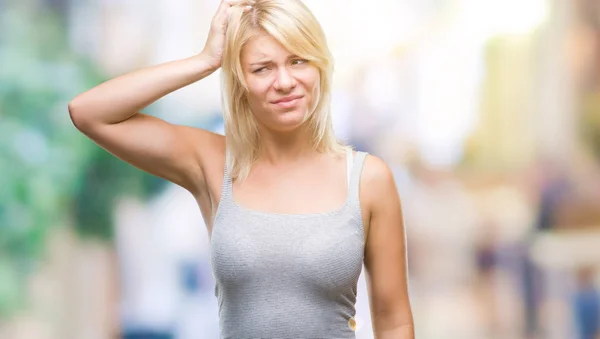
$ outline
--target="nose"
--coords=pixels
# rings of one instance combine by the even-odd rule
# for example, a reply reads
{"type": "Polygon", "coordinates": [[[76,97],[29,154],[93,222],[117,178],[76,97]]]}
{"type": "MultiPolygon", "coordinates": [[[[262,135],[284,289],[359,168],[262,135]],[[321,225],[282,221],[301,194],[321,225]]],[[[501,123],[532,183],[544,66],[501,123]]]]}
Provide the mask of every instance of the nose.
{"type": "Polygon", "coordinates": [[[286,67],[280,67],[277,71],[277,75],[274,83],[274,87],[277,91],[284,92],[288,92],[292,90],[296,85],[296,80],[290,72],[286,67]]]}

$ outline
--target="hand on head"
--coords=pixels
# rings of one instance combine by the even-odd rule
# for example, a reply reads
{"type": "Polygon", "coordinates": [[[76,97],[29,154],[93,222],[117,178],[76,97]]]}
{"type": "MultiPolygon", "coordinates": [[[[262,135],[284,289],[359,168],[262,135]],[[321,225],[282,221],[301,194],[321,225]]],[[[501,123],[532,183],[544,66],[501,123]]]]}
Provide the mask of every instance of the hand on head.
{"type": "Polygon", "coordinates": [[[217,68],[221,66],[225,40],[225,34],[227,30],[228,20],[231,13],[235,10],[242,8],[243,11],[248,11],[255,2],[254,0],[222,0],[212,20],[207,40],[204,48],[201,53],[206,57],[212,67],[217,68]]]}

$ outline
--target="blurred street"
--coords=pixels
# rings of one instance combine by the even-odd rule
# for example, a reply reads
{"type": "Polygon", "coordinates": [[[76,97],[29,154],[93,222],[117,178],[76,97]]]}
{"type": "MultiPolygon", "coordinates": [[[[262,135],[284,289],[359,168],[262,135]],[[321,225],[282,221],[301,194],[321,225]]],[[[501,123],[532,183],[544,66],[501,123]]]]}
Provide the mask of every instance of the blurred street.
{"type": "MultiPolygon", "coordinates": [[[[336,133],[347,143],[384,159],[393,169],[403,205],[408,241],[411,300],[418,339],[600,339],[600,2],[596,0],[375,0],[304,0],[322,23],[335,59],[333,110],[336,133]]],[[[207,232],[196,202],[186,190],[128,166],[92,143],[72,126],[66,104],[77,94],[115,76],[150,65],[187,57],[201,51],[218,0],[130,0],[126,1],[0,0],[0,339],[218,339],[217,301],[214,292],[207,232]]],[[[218,72],[201,81],[171,94],[144,110],[173,123],[189,125],[223,133],[218,72]]],[[[356,339],[373,339],[364,275],[359,282],[356,339]]]]}

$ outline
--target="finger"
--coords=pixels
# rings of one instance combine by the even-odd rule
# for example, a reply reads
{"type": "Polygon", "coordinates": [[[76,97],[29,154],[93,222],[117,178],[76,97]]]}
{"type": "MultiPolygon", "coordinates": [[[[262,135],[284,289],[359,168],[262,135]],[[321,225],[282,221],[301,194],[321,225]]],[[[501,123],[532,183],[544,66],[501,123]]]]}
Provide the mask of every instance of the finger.
{"type": "Polygon", "coordinates": [[[246,4],[246,0],[223,0],[230,6],[234,6],[246,4]]]}
{"type": "Polygon", "coordinates": [[[216,21],[221,22],[219,23],[226,21],[228,16],[228,11],[231,6],[229,3],[229,0],[222,0],[214,16],[213,20],[216,21]]]}
{"type": "Polygon", "coordinates": [[[222,0],[219,5],[218,10],[217,8],[217,13],[221,13],[229,7],[230,7],[228,0],[222,0]]]}
{"type": "Polygon", "coordinates": [[[232,16],[233,15],[238,16],[236,15],[240,15],[244,12],[245,12],[249,11],[244,7],[246,6],[233,6],[227,9],[227,16],[226,20],[228,21],[232,16]]]}
{"type": "MultiPolygon", "coordinates": [[[[215,13],[214,20],[216,27],[222,27],[228,19],[231,13],[235,6],[246,4],[248,0],[222,0],[216,14],[215,13]]],[[[244,8],[244,11],[250,10],[245,8],[244,8]]]]}

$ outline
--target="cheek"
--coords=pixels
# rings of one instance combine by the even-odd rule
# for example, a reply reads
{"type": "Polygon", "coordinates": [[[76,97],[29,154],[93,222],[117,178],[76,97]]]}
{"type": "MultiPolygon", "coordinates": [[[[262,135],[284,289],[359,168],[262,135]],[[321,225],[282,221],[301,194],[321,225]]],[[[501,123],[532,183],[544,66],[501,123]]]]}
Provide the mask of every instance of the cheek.
{"type": "Polygon", "coordinates": [[[319,92],[320,84],[320,75],[318,71],[318,70],[309,69],[300,77],[302,77],[302,81],[308,92],[314,95],[318,93],[319,92]]]}
{"type": "Polygon", "coordinates": [[[253,109],[262,106],[266,102],[267,98],[267,94],[269,89],[269,85],[263,82],[259,81],[247,82],[248,87],[248,91],[247,95],[249,103],[253,109]]]}
{"type": "Polygon", "coordinates": [[[311,110],[315,109],[320,99],[320,76],[317,70],[305,78],[305,84],[307,92],[309,92],[311,96],[311,110]]]}

